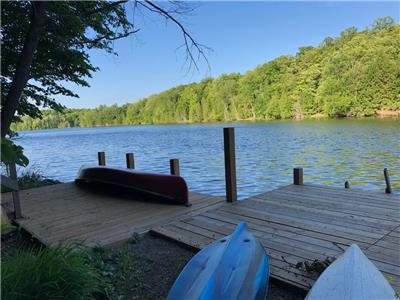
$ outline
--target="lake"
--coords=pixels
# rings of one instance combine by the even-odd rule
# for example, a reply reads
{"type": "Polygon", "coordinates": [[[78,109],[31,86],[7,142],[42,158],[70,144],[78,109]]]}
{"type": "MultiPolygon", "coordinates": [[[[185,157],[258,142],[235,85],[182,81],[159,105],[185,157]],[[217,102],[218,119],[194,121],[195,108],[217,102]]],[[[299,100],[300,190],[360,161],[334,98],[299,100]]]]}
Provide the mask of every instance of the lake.
{"type": "Polygon", "coordinates": [[[305,183],[343,187],[346,180],[350,181],[351,187],[357,189],[384,191],[385,187],[383,168],[387,167],[390,173],[393,189],[400,189],[400,129],[399,119],[341,119],[333,120],[278,121],[261,123],[241,123],[217,124],[128,126],[92,128],[76,128],[28,131],[21,131],[15,141],[24,147],[30,162],[28,169],[40,172],[45,177],[56,179],[64,182],[73,180],[82,164],[97,164],[97,151],[106,151],[106,165],[125,167],[125,153],[134,152],[136,169],[164,173],[169,173],[169,159],[176,158],[180,159],[181,174],[188,183],[190,190],[215,195],[223,195],[225,187],[224,176],[223,127],[231,126],[236,128],[236,154],[238,193],[242,199],[292,182],[292,167],[304,167],[305,183]]]}

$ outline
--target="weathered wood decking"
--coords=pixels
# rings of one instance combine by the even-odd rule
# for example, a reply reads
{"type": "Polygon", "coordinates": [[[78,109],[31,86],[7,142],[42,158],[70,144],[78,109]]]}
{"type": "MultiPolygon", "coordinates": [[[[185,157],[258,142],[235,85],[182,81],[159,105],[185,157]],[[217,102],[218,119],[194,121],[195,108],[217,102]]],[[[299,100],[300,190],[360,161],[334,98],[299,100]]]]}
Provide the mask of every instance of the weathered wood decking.
{"type": "Polygon", "coordinates": [[[153,229],[154,234],[160,235],[200,249],[214,240],[231,233],[240,221],[246,221],[250,229],[270,253],[271,274],[274,278],[307,290],[315,282],[315,276],[301,271],[294,267],[299,262],[304,261],[323,260],[327,257],[338,257],[351,243],[357,243],[365,253],[386,276],[391,279],[392,286],[400,292],[400,199],[398,195],[305,185],[290,185],[235,203],[225,203],[218,208],[204,211],[194,216],[189,216],[176,222],[153,229]]]}
{"type": "MultiPolygon", "coordinates": [[[[100,244],[105,245],[110,245],[123,242],[129,239],[134,232],[140,233],[148,231],[152,227],[170,222],[184,216],[189,216],[202,210],[211,208],[225,201],[220,197],[214,197],[196,193],[190,193],[189,199],[193,206],[172,205],[163,203],[139,194],[122,194],[108,193],[99,186],[91,189],[80,187],[73,183],[66,183],[20,191],[22,211],[24,218],[16,222],[41,242],[48,245],[55,244],[66,241],[81,241],[88,245],[100,244]]],[[[11,194],[2,194],[2,203],[11,202],[11,194]]]]}
{"type": "MultiPolygon", "coordinates": [[[[195,248],[200,249],[219,237],[230,234],[240,221],[246,221],[250,229],[269,251],[271,260],[271,277],[307,290],[313,284],[315,277],[293,267],[297,262],[304,261],[323,260],[328,256],[338,257],[350,243],[357,243],[382,272],[389,277],[394,288],[400,292],[400,199],[399,195],[307,185],[290,185],[234,203],[227,203],[223,198],[191,193],[190,201],[194,204],[190,207],[169,205],[144,199],[142,195],[131,195],[111,194],[98,187],[90,190],[80,188],[73,183],[67,183],[22,191],[20,192],[22,211],[25,218],[17,221],[21,226],[45,244],[55,244],[68,240],[80,240],[89,245],[99,244],[110,245],[128,240],[134,232],[151,232],[195,248]]],[[[2,194],[2,204],[11,201],[11,194],[2,194]]]]}

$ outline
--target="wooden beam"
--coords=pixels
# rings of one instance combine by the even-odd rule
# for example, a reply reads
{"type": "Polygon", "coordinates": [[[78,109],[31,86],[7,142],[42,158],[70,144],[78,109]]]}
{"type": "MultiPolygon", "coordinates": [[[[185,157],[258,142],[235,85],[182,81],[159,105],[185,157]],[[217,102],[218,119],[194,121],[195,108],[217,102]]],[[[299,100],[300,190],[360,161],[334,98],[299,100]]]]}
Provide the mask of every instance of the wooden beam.
{"type": "Polygon", "coordinates": [[[177,159],[170,159],[170,174],[173,175],[180,176],[180,171],[179,160],[177,159]]]}
{"type": "Polygon", "coordinates": [[[392,193],[392,189],[390,181],[389,174],[387,168],[384,168],[384,171],[383,171],[385,179],[386,185],[386,187],[385,192],[388,193],[392,193]]]}
{"type": "Polygon", "coordinates": [[[12,190],[18,190],[18,182],[6,176],[2,175],[1,176],[1,185],[2,185],[12,190]]]}
{"type": "Polygon", "coordinates": [[[134,157],[133,153],[126,153],[126,160],[127,168],[130,169],[135,169],[135,166],[134,157]]]}
{"type": "Polygon", "coordinates": [[[346,180],[344,185],[346,189],[350,189],[350,183],[347,181],[346,180]]]}
{"type": "Polygon", "coordinates": [[[296,185],[303,185],[303,168],[294,168],[293,171],[293,184],[296,185]]]}
{"type": "Polygon", "coordinates": [[[235,141],[234,128],[224,128],[223,133],[224,131],[224,146],[225,168],[226,194],[226,198],[228,202],[233,202],[237,201],[237,189],[236,174],[235,151],[235,141]]]}
{"type": "Polygon", "coordinates": [[[105,159],[105,152],[98,152],[98,163],[100,166],[104,166],[106,164],[105,159]]]}
{"type": "Polygon", "coordinates": [[[14,207],[14,214],[16,219],[18,219],[22,218],[22,211],[21,207],[19,194],[18,187],[17,176],[16,167],[15,163],[13,163],[9,165],[10,177],[13,180],[17,182],[17,189],[12,191],[12,195],[14,207]]]}

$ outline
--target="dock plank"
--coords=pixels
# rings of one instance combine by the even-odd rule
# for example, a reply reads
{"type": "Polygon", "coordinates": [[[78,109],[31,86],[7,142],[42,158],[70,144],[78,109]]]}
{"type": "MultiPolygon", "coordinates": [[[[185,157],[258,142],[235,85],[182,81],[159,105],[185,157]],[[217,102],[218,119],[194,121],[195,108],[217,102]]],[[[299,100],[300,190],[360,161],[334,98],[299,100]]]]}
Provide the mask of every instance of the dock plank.
{"type": "MultiPolygon", "coordinates": [[[[328,257],[338,257],[351,243],[356,243],[379,269],[389,278],[393,287],[400,293],[400,195],[343,189],[311,185],[289,185],[234,203],[227,203],[224,198],[195,193],[190,193],[191,207],[164,204],[159,201],[152,201],[138,194],[110,194],[86,189],[71,183],[66,183],[27,190],[20,193],[24,218],[17,221],[21,226],[45,244],[51,245],[73,240],[78,240],[92,246],[98,243],[109,246],[124,242],[130,238],[134,232],[142,233],[150,231],[154,234],[176,241],[195,250],[200,250],[213,241],[231,233],[240,221],[246,221],[250,229],[268,251],[270,256],[270,268],[272,277],[285,283],[308,290],[316,280],[316,275],[299,270],[294,267],[298,262],[304,261],[323,260],[328,257]]],[[[2,194],[2,205],[8,207],[11,202],[11,194],[2,194]]]]}
{"type": "Polygon", "coordinates": [[[270,256],[271,277],[281,281],[308,290],[316,280],[316,274],[309,274],[294,267],[296,263],[303,261],[323,260],[327,257],[339,257],[349,245],[356,243],[379,269],[389,278],[395,290],[400,291],[400,223],[400,199],[398,195],[326,187],[306,185],[299,186],[289,185],[234,203],[225,203],[216,209],[206,211],[170,224],[151,229],[154,234],[164,236],[195,248],[200,249],[215,240],[231,233],[240,221],[246,221],[250,229],[268,251],[270,256]]]}
{"type": "MultiPolygon", "coordinates": [[[[128,240],[134,232],[146,232],[152,227],[178,220],[182,216],[188,216],[223,203],[224,199],[220,197],[215,197],[198,193],[190,193],[189,200],[193,204],[189,207],[164,203],[157,199],[153,199],[137,193],[103,193],[79,186],[72,182],[70,183],[60,184],[20,191],[21,204],[24,218],[17,220],[18,224],[44,244],[51,245],[73,240],[83,242],[89,245],[100,243],[106,246],[128,240]]],[[[11,194],[2,194],[2,205],[7,206],[11,201],[11,194]]]]}

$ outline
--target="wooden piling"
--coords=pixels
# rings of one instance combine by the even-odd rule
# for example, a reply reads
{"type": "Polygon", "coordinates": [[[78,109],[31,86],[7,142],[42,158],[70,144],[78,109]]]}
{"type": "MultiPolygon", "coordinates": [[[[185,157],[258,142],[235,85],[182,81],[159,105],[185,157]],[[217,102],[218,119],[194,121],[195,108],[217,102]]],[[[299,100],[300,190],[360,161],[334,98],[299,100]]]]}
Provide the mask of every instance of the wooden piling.
{"type": "Polygon", "coordinates": [[[128,169],[134,169],[135,167],[134,158],[134,154],[132,153],[126,153],[126,164],[128,169]]]}
{"type": "Polygon", "coordinates": [[[17,176],[16,167],[15,163],[13,163],[9,165],[9,168],[10,178],[15,181],[16,185],[16,189],[13,189],[12,191],[12,195],[14,207],[14,215],[16,219],[18,219],[22,218],[22,211],[20,201],[19,193],[18,189],[18,185],[17,176]]]}
{"type": "Polygon", "coordinates": [[[346,189],[350,189],[350,183],[347,181],[345,181],[344,185],[346,189]]]}
{"type": "Polygon", "coordinates": [[[104,166],[106,164],[105,161],[105,152],[98,152],[98,163],[100,166],[104,166]]]}
{"type": "Polygon", "coordinates": [[[177,159],[170,159],[170,174],[173,175],[180,176],[180,171],[179,160],[177,159]]]}
{"type": "Polygon", "coordinates": [[[296,185],[303,185],[303,168],[294,168],[293,171],[293,184],[296,185]]]}
{"type": "Polygon", "coordinates": [[[386,193],[392,193],[392,189],[390,181],[389,174],[387,168],[383,168],[385,169],[383,171],[386,184],[385,194],[386,193]]]}
{"type": "Polygon", "coordinates": [[[233,202],[237,201],[237,188],[236,175],[235,152],[235,141],[234,128],[224,128],[223,133],[224,131],[224,146],[225,168],[226,194],[226,198],[228,202],[233,202]]]}

